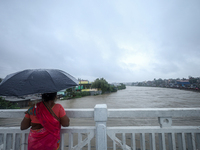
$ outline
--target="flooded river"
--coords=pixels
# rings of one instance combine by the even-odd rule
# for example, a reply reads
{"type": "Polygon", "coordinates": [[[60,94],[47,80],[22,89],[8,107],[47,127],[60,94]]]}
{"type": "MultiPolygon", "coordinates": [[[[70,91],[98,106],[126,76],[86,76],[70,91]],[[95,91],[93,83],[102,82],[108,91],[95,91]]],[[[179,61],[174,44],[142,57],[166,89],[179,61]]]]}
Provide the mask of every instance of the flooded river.
{"type": "Polygon", "coordinates": [[[181,90],[177,89],[150,87],[126,86],[128,87],[124,90],[119,90],[118,92],[102,95],[94,96],[90,96],[76,99],[64,101],[58,101],[58,103],[62,104],[64,108],[93,108],[97,104],[107,104],[108,108],[187,108],[200,107],[200,93],[196,92],[181,90]]]}
{"type": "MultiPolygon", "coordinates": [[[[191,91],[187,91],[183,90],[166,88],[148,87],[127,86],[126,90],[120,90],[117,92],[108,94],[93,96],[89,96],[81,98],[74,99],[68,100],[59,100],[56,102],[62,104],[63,107],[68,109],[73,108],[93,108],[97,104],[107,104],[108,108],[191,108],[200,107],[200,93],[191,91]]],[[[133,120],[129,119],[124,119],[121,118],[117,119],[112,119],[108,120],[108,126],[129,125],[135,125],[139,126],[148,125],[158,125],[157,118],[150,118],[133,120]]],[[[175,118],[173,121],[173,125],[178,125],[182,124],[187,125],[191,124],[193,121],[192,125],[200,125],[200,118],[189,118],[185,119],[175,118]]],[[[94,121],[91,119],[71,119],[71,126],[87,125],[95,125],[94,121]]],[[[18,119],[0,119],[0,126],[19,126],[22,118],[18,119]]]]}

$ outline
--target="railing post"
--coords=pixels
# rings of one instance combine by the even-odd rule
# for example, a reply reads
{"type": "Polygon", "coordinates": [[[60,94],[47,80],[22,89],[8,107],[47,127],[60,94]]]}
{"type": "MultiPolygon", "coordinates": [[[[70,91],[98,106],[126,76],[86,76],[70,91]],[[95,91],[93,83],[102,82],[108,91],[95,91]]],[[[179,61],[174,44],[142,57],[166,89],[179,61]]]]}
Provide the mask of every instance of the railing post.
{"type": "Polygon", "coordinates": [[[107,150],[107,129],[106,125],[107,119],[107,105],[105,104],[97,104],[94,109],[94,119],[96,123],[96,150],[107,150]]]}
{"type": "Polygon", "coordinates": [[[158,117],[158,120],[161,128],[170,127],[172,126],[172,117],[158,117]]]}

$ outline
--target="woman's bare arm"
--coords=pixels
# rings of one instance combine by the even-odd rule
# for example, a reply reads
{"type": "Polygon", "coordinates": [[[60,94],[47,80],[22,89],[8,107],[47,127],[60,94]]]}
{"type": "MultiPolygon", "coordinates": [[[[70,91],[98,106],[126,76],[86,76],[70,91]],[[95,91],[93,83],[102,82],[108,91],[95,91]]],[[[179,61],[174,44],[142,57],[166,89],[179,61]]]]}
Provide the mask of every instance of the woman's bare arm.
{"type": "Polygon", "coordinates": [[[28,129],[31,125],[31,119],[24,117],[24,119],[22,120],[20,129],[23,130],[28,129]]]}
{"type": "Polygon", "coordinates": [[[61,122],[60,120],[62,126],[64,127],[68,127],[70,123],[70,120],[67,116],[66,114],[65,117],[64,115],[61,119],[60,117],[61,122]]]}

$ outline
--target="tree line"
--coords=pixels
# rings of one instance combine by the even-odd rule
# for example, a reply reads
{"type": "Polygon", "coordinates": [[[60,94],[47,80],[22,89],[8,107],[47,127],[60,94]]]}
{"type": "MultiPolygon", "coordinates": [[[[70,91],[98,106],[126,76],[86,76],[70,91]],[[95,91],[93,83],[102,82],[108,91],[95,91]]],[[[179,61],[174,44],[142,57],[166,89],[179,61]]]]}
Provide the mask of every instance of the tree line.
{"type": "Polygon", "coordinates": [[[97,88],[97,89],[102,91],[103,95],[105,93],[116,92],[117,90],[126,89],[126,85],[122,83],[118,84],[120,85],[115,86],[114,84],[110,84],[103,78],[98,78],[92,83],[91,88],[97,88]]]}
{"type": "MultiPolygon", "coordinates": [[[[92,81],[91,88],[92,88],[102,92],[102,94],[114,92],[118,92],[116,91],[119,90],[126,89],[126,85],[122,83],[116,84],[118,85],[110,84],[103,78],[97,78],[93,83],[92,81]]],[[[66,95],[63,97],[62,98],[63,100],[68,99],[74,98],[78,98],[91,95],[89,91],[83,91],[85,92],[80,91],[76,91],[75,88],[75,87],[71,88],[70,88],[66,90],[66,95]]]]}

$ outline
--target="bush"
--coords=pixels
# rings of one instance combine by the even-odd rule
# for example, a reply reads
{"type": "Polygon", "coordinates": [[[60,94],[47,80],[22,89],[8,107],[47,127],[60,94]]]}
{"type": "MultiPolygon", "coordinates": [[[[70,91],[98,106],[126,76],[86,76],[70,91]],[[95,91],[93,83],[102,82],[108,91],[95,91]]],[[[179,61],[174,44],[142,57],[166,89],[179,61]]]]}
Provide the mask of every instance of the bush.
{"type": "Polygon", "coordinates": [[[90,92],[85,91],[83,92],[75,92],[75,98],[80,97],[86,96],[90,96],[90,92]]]}
{"type": "Polygon", "coordinates": [[[110,86],[110,91],[113,92],[117,92],[117,87],[113,86],[110,86]]]}
{"type": "Polygon", "coordinates": [[[68,94],[64,97],[62,97],[62,101],[63,100],[74,98],[80,98],[86,96],[90,96],[90,92],[88,91],[81,92],[79,91],[77,92],[72,92],[66,93],[68,94]]]}
{"type": "Polygon", "coordinates": [[[12,104],[11,102],[5,100],[4,98],[0,97],[0,109],[18,109],[19,107],[18,108],[16,104],[12,104]]]}
{"type": "Polygon", "coordinates": [[[118,86],[117,85],[118,90],[126,89],[126,85],[122,83],[119,83],[122,85],[118,86]]]}

